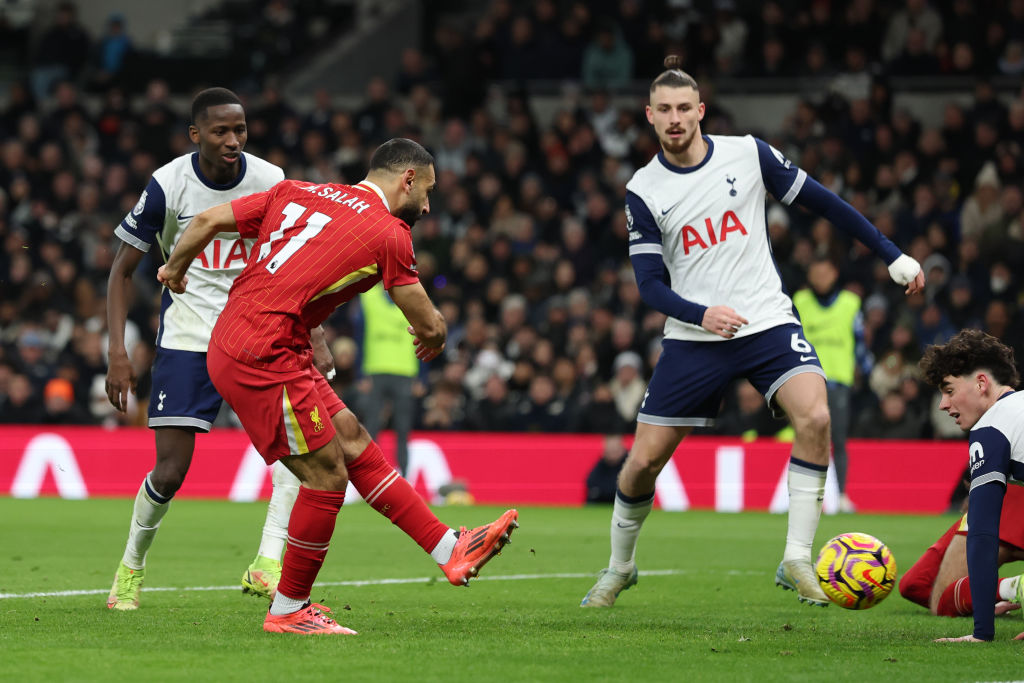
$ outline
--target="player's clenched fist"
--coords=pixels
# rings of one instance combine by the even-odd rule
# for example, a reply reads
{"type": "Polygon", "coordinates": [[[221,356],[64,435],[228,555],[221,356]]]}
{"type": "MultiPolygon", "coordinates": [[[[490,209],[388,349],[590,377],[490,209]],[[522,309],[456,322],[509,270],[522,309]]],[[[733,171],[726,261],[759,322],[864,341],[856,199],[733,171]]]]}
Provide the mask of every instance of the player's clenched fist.
{"type": "Polygon", "coordinates": [[[731,339],[741,326],[748,323],[747,319],[743,318],[730,307],[721,305],[706,308],[702,322],[702,327],[707,330],[726,339],[731,339]]]}
{"type": "Polygon", "coordinates": [[[185,292],[188,281],[187,276],[178,274],[169,270],[166,263],[158,268],[157,277],[158,281],[173,292],[180,294],[185,292]]]}

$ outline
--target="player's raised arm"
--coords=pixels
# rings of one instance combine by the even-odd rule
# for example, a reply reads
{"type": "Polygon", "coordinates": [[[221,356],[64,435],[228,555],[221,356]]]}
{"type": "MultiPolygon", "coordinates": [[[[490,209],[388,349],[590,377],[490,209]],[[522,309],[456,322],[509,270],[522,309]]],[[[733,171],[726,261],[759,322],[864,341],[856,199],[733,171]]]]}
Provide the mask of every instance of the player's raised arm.
{"type": "Polygon", "coordinates": [[[826,219],[870,248],[887,264],[891,278],[898,284],[907,286],[906,295],[922,291],[924,284],[924,275],[920,265],[915,259],[903,253],[871,223],[847,202],[790,162],[777,150],[761,140],[755,139],[764,182],[767,189],[783,204],[795,203],[826,219]]]}
{"type": "Polygon", "coordinates": [[[223,232],[236,231],[236,220],[230,203],[224,203],[211,208],[197,215],[182,235],[165,265],[159,268],[157,276],[158,281],[176,293],[183,293],[187,284],[186,271],[196,256],[206,247],[216,234],[223,232]]]}
{"type": "Polygon", "coordinates": [[[388,293],[394,302],[401,310],[410,324],[410,333],[414,335],[414,343],[417,347],[416,355],[420,360],[429,361],[438,356],[443,351],[447,335],[447,326],[443,316],[433,305],[421,284],[417,282],[405,285],[395,285],[389,289],[388,293]]]}

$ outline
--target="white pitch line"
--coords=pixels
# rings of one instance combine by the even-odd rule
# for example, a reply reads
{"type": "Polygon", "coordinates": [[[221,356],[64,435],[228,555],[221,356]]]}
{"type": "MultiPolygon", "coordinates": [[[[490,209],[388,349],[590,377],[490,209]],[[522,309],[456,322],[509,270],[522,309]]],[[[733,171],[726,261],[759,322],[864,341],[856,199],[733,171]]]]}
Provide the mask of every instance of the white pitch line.
{"type": "MultiPolygon", "coordinates": [[[[416,578],[394,578],[371,580],[359,580],[328,582],[317,582],[313,587],[359,587],[380,585],[424,584],[432,582],[441,582],[435,577],[418,577],[416,578]]],[[[547,574],[526,574],[476,577],[473,581],[516,581],[527,580],[593,578],[595,573],[551,573],[547,574]]],[[[86,589],[84,590],[74,590],[22,593],[0,593],[0,599],[18,599],[93,595],[109,593],[109,589],[86,589]]],[[[240,584],[225,586],[150,587],[142,588],[142,592],[209,591],[240,591],[240,584]]],[[[689,572],[682,570],[669,570],[647,570],[638,572],[642,576],[663,576],[682,575],[689,572]]]]}

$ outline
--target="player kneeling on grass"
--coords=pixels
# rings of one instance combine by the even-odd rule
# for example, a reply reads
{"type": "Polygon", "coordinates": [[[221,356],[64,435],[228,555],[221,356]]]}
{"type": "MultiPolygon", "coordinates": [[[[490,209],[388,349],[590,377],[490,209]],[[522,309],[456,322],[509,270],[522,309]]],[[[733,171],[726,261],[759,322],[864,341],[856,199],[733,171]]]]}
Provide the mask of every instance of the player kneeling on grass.
{"type": "MultiPolygon", "coordinates": [[[[968,532],[967,515],[963,514],[900,578],[899,589],[903,597],[924,607],[939,616],[968,616],[973,614],[973,603],[968,574],[966,543],[968,532]]],[[[998,566],[1009,562],[1024,561],[1024,487],[1011,485],[1007,487],[1000,517],[998,566]]],[[[1019,608],[1017,592],[1022,576],[1000,578],[994,602],[996,616],[1019,608]]]]}
{"type": "Polygon", "coordinates": [[[302,483],[289,521],[287,546],[277,591],[264,622],[264,631],[306,634],[354,634],[325,615],[331,610],[310,602],[311,587],[323,563],[350,477],[361,477],[363,496],[419,541],[431,535],[437,544],[432,553],[452,583],[464,583],[506,544],[518,516],[515,510],[506,511],[496,522],[455,536],[421,503],[411,504],[416,492],[381,458],[380,450],[312,364],[308,335],[338,306],[381,281],[408,320],[419,360],[431,361],[443,351],[447,325],[418,281],[409,226],[430,209],[428,195],[436,185],[433,157],[414,141],[395,138],[374,151],[367,178],[355,186],[284,181],[267,191],[220,205],[197,216],[157,276],[171,291],[185,291],[187,267],[216,234],[228,230],[257,239],[252,257],[236,280],[212,334],[207,363],[212,383],[235,411],[252,442],[268,463],[280,460],[302,483]]]}
{"type": "MultiPolygon", "coordinates": [[[[1024,481],[1024,394],[1014,390],[1019,381],[1012,350],[997,339],[978,330],[964,330],[951,338],[946,345],[928,346],[920,363],[926,381],[939,389],[941,396],[939,407],[950,415],[961,429],[969,432],[970,487],[967,518],[966,559],[971,595],[980,597],[973,602],[974,634],[953,638],[941,638],[936,642],[984,642],[994,639],[995,601],[985,596],[1006,597],[998,580],[1001,515],[1009,479],[1024,481]]],[[[1024,598],[1024,588],[1018,578],[1011,600],[1019,605],[1024,598]]],[[[1024,640],[1023,632],[1015,639],[1024,640]]]]}

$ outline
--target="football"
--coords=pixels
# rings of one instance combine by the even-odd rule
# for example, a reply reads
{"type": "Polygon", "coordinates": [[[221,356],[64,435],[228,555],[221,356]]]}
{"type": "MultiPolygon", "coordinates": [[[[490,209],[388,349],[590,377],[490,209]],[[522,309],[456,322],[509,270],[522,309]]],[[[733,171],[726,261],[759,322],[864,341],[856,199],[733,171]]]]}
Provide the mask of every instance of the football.
{"type": "Polygon", "coordinates": [[[841,534],[829,540],[820,551],[815,564],[816,573],[823,591],[833,602],[846,609],[859,610],[868,609],[885,599],[893,589],[897,576],[897,566],[893,555],[886,545],[875,537],[864,533],[853,532],[841,534]]]}

